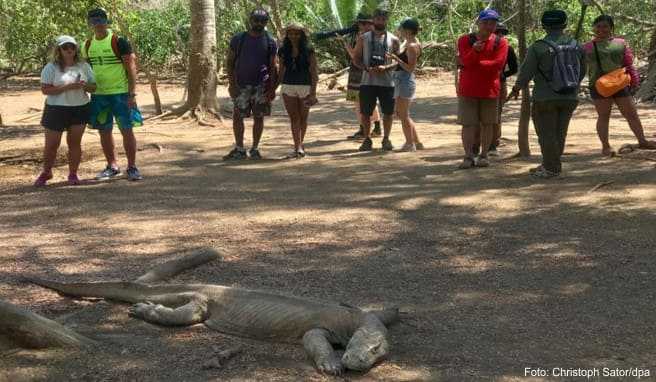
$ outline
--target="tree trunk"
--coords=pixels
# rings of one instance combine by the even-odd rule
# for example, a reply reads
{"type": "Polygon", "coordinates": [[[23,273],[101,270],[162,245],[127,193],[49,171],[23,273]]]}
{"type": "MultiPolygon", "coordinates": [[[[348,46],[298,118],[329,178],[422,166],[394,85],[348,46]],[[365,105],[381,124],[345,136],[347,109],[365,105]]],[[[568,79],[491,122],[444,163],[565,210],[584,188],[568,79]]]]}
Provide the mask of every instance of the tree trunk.
{"type": "Polygon", "coordinates": [[[151,119],[151,120],[170,117],[184,117],[189,116],[194,118],[202,125],[215,126],[206,120],[207,117],[215,118],[222,122],[219,103],[216,94],[217,88],[216,55],[217,51],[216,40],[215,9],[214,0],[190,0],[191,20],[191,39],[187,78],[187,99],[182,106],[174,110],[151,119]]]}
{"type": "MultiPolygon", "coordinates": [[[[527,157],[531,156],[529,142],[529,126],[531,110],[531,106],[529,96],[530,94],[528,85],[522,89],[522,99],[518,132],[518,139],[519,157],[527,157]]],[[[527,23],[527,17],[526,0],[519,0],[519,19],[520,27],[518,33],[520,61],[524,61],[527,51],[526,35],[527,23]]]]}
{"type": "Polygon", "coordinates": [[[161,101],[157,86],[157,72],[153,73],[150,68],[146,68],[146,74],[150,85],[151,91],[153,95],[155,110],[155,115],[162,115],[162,110],[161,101]]]}
{"type": "Polygon", "coordinates": [[[284,26],[280,14],[280,10],[278,0],[269,0],[269,5],[271,8],[273,25],[276,31],[276,36],[277,34],[278,41],[282,41],[283,37],[283,32],[284,26]]]}

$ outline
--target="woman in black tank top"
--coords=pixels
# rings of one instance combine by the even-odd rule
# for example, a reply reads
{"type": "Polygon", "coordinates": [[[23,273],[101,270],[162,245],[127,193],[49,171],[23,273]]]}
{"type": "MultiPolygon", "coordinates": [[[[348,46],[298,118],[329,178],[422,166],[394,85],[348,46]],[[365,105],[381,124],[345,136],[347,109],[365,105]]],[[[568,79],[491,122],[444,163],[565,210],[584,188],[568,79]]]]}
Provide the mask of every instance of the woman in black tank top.
{"type": "Polygon", "coordinates": [[[404,134],[406,141],[401,150],[404,151],[414,151],[424,149],[423,144],[419,141],[414,122],[410,116],[410,105],[415,94],[416,86],[414,71],[417,65],[417,61],[421,54],[421,47],[416,37],[420,29],[419,24],[415,19],[406,19],[401,24],[399,28],[399,35],[404,41],[400,55],[388,54],[388,57],[396,61],[398,65],[394,73],[395,97],[395,112],[397,117],[401,120],[404,134]]]}
{"type": "Polygon", "coordinates": [[[301,158],[305,156],[303,143],[307,128],[309,112],[310,107],[317,103],[316,90],[318,79],[316,56],[313,48],[308,45],[308,33],[305,28],[297,24],[291,24],[285,30],[285,36],[283,44],[279,51],[280,63],[280,71],[279,76],[282,80],[282,92],[285,108],[290,118],[292,135],[294,143],[294,151],[287,157],[294,158],[301,158]]]}

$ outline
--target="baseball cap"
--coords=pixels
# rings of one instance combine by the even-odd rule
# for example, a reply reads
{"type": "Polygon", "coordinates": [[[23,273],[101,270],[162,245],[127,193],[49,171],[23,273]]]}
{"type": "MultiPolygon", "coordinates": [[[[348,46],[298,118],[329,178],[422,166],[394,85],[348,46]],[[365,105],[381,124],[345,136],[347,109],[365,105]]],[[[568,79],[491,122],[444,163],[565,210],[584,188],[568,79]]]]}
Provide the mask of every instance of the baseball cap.
{"type": "Polygon", "coordinates": [[[92,25],[103,25],[110,24],[107,14],[104,10],[100,8],[96,8],[89,11],[87,17],[89,21],[92,25]]]}
{"type": "Polygon", "coordinates": [[[500,20],[500,17],[497,11],[493,9],[485,9],[479,13],[478,20],[481,21],[491,20],[498,21],[500,20]]]}
{"type": "Polygon", "coordinates": [[[543,13],[541,20],[542,25],[548,27],[561,26],[565,26],[567,23],[567,15],[565,11],[561,10],[548,10],[543,13]]]}
{"type": "Polygon", "coordinates": [[[256,9],[251,12],[250,17],[252,19],[260,20],[265,21],[269,21],[270,17],[267,11],[263,9],[256,9]]]}
{"type": "Polygon", "coordinates": [[[66,35],[62,35],[56,38],[56,42],[57,46],[61,46],[68,43],[73,44],[77,46],[78,45],[76,41],[73,37],[66,35]]]}

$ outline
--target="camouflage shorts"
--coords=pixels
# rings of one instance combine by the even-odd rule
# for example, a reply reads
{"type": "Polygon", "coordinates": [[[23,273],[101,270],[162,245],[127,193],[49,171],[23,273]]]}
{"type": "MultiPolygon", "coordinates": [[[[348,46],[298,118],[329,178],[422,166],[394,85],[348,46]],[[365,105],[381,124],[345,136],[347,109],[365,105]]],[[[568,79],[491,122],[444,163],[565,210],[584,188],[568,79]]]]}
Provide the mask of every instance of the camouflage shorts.
{"type": "Polygon", "coordinates": [[[267,100],[265,94],[264,86],[256,86],[248,85],[239,89],[239,95],[233,100],[235,111],[239,111],[242,118],[253,117],[259,118],[271,115],[271,104],[267,100]]]}

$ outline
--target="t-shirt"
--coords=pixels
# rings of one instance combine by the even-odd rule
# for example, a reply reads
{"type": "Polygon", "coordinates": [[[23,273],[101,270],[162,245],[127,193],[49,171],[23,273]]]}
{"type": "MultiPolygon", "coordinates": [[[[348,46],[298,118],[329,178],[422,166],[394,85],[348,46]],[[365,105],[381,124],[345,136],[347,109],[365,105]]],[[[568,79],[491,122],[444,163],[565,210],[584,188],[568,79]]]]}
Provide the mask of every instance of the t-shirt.
{"type": "MultiPolygon", "coordinates": [[[[81,48],[83,58],[87,58],[93,69],[97,79],[97,89],[95,94],[102,95],[108,95],[128,93],[128,79],[127,74],[120,57],[117,57],[112,48],[111,42],[112,36],[111,30],[103,40],[97,40],[94,36],[91,40],[87,56],[87,52],[83,44],[81,48]]],[[[117,43],[118,50],[120,56],[128,55],[133,52],[129,42],[124,38],[118,36],[117,43]]]]}
{"type": "MultiPolygon", "coordinates": [[[[365,67],[372,67],[372,59],[374,55],[384,60],[383,66],[391,64],[391,59],[386,57],[386,53],[391,52],[397,54],[400,46],[398,38],[390,32],[386,32],[381,36],[374,40],[374,32],[368,32],[362,35],[363,43],[363,55],[362,59],[365,67]]],[[[364,71],[362,77],[361,85],[388,87],[394,87],[393,73],[390,69],[380,74],[364,71]]]]}
{"type": "Polygon", "coordinates": [[[310,58],[314,53],[314,48],[309,47],[307,52],[304,54],[300,54],[296,57],[292,56],[291,52],[285,52],[281,48],[278,53],[280,60],[284,65],[285,69],[282,80],[282,84],[293,85],[311,85],[312,82],[310,68],[310,58]]]}
{"type": "Polygon", "coordinates": [[[505,65],[508,52],[508,43],[505,38],[501,38],[498,44],[495,44],[496,34],[491,34],[487,39],[481,52],[476,52],[470,42],[470,37],[468,34],[460,37],[458,41],[458,55],[461,66],[459,77],[459,82],[458,95],[466,97],[494,99],[499,97],[501,77],[501,73],[505,65]]]}
{"type": "Polygon", "coordinates": [[[259,36],[254,36],[247,32],[235,35],[230,42],[230,47],[234,54],[240,54],[236,57],[235,68],[235,74],[238,86],[242,87],[247,86],[255,86],[262,85],[270,75],[269,71],[269,67],[272,57],[277,51],[277,45],[275,40],[271,39],[265,31],[259,36]]]}
{"type": "MultiPolygon", "coordinates": [[[[88,83],[95,83],[94,73],[88,63],[81,62],[72,66],[66,67],[63,72],[59,65],[54,63],[50,63],[45,66],[41,73],[41,83],[56,86],[60,86],[74,83],[80,81],[84,81],[88,83]]],[[[89,98],[86,92],[82,89],[71,89],[55,95],[47,95],[46,100],[46,104],[54,106],[81,106],[89,103],[89,98]]]]}

